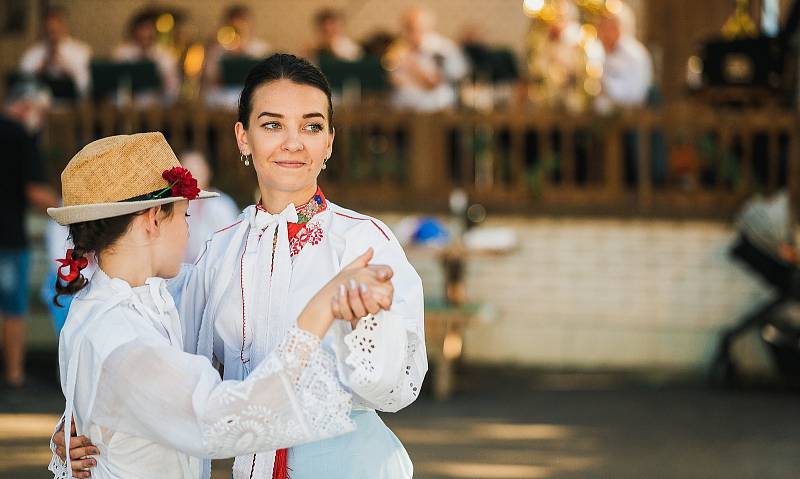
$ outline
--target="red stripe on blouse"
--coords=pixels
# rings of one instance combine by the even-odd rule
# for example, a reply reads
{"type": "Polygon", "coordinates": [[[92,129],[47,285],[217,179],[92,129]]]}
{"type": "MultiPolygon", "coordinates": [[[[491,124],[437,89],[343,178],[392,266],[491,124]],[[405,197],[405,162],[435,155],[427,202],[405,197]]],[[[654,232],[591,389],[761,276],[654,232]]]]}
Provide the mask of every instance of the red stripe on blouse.
{"type": "Polygon", "coordinates": [[[369,218],[362,218],[350,216],[342,213],[335,212],[337,215],[351,219],[361,221],[370,221],[381,233],[385,237],[387,241],[391,241],[388,235],[373,219],[369,218]]]}
{"type": "MultiPolygon", "coordinates": [[[[239,224],[244,220],[240,220],[236,222],[219,230],[215,231],[212,235],[212,236],[230,229],[239,224]]],[[[209,243],[208,239],[206,242],[206,246],[201,254],[196,260],[193,265],[197,265],[204,256],[208,249],[208,241],[209,243]]]]}

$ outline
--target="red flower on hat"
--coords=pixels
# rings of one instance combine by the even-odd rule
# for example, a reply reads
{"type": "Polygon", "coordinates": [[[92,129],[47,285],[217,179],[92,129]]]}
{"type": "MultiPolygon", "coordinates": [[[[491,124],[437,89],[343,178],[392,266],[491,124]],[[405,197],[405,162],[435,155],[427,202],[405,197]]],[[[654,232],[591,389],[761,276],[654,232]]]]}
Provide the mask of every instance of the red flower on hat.
{"type": "Polygon", "coordinates": [[[197,180],[193,178],[189,170],[181,167],[174,167],[163,172],[162,177],[170,183],[171,193],[171,197],[184,197],[190,200],[196,199],[200,191],[200,190],[197,186],[197,180]]]}

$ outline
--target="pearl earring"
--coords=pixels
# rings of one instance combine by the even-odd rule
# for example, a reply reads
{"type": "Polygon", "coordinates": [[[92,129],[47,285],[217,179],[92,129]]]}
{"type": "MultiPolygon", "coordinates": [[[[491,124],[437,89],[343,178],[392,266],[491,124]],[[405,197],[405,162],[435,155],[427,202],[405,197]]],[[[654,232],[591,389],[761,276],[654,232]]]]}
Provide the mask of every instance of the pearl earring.
{"type": "Polygon", "coordinates": [[[249,155],[244,155],[243,152],[240,156],[240,160],[246,167],[250,165],[250,160],[251,156],[249,155]]]}

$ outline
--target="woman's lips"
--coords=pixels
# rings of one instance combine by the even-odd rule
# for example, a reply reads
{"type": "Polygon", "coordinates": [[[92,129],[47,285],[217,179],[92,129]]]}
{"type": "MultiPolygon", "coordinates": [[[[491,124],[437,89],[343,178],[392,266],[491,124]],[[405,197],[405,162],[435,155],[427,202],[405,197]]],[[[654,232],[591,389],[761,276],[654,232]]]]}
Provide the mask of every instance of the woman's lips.
{"type": "Polygon", "coordinates": [[[301,162],[284,161],[277,161],[274,163],[281,167],[295,169],[301,168],[305,166],[305,163],[301,162]]]}

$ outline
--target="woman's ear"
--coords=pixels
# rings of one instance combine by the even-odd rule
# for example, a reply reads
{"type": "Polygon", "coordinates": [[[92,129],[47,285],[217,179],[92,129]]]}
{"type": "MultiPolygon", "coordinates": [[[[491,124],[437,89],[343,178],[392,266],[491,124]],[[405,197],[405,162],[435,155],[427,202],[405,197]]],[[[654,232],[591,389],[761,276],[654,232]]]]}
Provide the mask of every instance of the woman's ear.
{"type": "Polygon", "coordinates": [[[241,154],[244,155],[250,155],[251,153],[247,137],[247,133],[245,128],[242,122],[238,121],[235,124],[235,136],[237,141],[237,145],[241,154]]]}
{"type": "Polygon", "coordinates": [[[326,154],[326,158],[330,159],[332,155],[332,149],[335,136],[335,128],[333,128],[330,133],[327,145],[326,154]]]}

